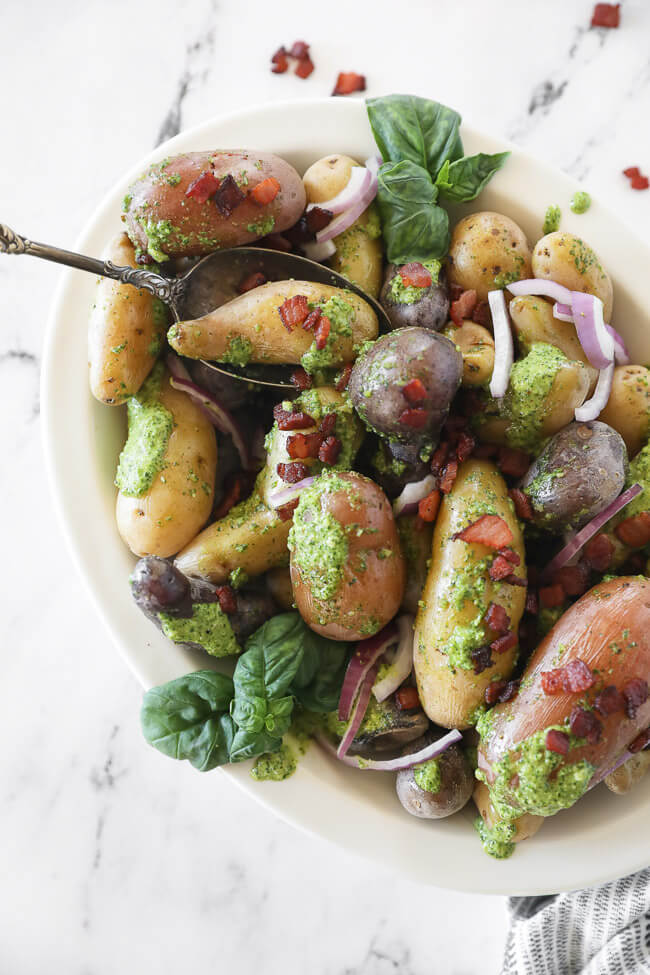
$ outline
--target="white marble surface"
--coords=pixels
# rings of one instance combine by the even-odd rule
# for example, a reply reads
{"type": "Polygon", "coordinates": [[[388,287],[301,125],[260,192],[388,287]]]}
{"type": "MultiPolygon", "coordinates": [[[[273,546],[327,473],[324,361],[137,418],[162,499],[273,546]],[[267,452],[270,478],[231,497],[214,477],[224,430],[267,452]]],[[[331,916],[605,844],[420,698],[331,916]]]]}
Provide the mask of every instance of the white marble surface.
{"type": "MultiPolygon", "coordinates": [[[[0,714],[0,975],[96,975],[226,971],[272,975],[449,975],[498,971],[506,925],[502,900],[441,892],[400,880],[280,823],[242,796],[223,777],[210,783],[184,764],[174,765],[143,744],[138,725],[140,690],[110,645],[65,551],[44,484],[39,425],[38,374],[44,324],[59,271],[52,265],[0,257],[1,492],[4,504],[1,594],[3,675],[0,714]]],[[[26,0],[2,6],[3,83],[0,93],[3,145],[0,187],[0,219],[34,238],[70,246],[96,203],[119,174],[160,140],[215,114],[267,100],[328,95],[339,69],[366,72],[371,95],[397,90],[426,93],[461,110],[475,125],[508,137],[576,176],[642,233],[647,233],[650,193],[632,193],[619,171],[635,163],[650,172],[650,6],[642,0],[623,2],[623,28],[609,33],[587,30],[592,4],[586,0],[432,2],[425,0],[330,1],[323,7],[297,0],[137,0],[26,0]],[[268,58],[278,45],[301,37],[311,42],[317,70],[308,81],[269,73],[268,58]]]]}

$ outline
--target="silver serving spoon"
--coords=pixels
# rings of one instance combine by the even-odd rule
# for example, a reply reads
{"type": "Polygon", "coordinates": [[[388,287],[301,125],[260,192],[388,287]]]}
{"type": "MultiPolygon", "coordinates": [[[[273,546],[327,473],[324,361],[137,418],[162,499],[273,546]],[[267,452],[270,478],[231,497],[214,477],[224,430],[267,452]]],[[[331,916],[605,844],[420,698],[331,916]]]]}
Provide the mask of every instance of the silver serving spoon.
{"type": "MultiPolygon", "coordinates": [[[[326,266],[294,254],[258,247],[243,247],[220,250],[201,258],[181,276],[166,277],[145,268],[120,267],[112,263],[30,240],[19,235],[5,225],[0,224],[0,253],[19,255],[25,254],[86,271],[149,291],[168,306],[176,322],[201,317],[240,294],[238,288],[243,278],[260,270],[268,280],[307,280],[352,291],[371,305],[378,318],[380,332],[390,331],[391,325],[381,305],[351,282],[326,266]]],[[[241,368],[202,361],[210,368],[236,379],[255,384],[296,390],[289,377],[296,365],[251,365],[241,368]]]]}

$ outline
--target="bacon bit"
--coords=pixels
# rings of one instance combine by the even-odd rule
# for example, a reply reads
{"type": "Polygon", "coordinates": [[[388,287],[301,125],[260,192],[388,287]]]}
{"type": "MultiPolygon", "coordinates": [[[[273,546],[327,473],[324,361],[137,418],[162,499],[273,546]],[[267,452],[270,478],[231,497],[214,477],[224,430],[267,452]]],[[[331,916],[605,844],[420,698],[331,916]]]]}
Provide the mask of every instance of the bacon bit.
{"type": "Polygon", "coordinates": [[[620,4],[600,3],[596,3],[594,9],[591,21],[591,27],[618,28],[620,24],[620,4]]]}
{"type": "Polygon", "coordinates": [[[483,459],[489,459],[495,456],[498,449],[496,445],[490,444],[480,444],[475,449],[474,454],[476,458],[483,459]]]}
{"type": "Polygon", "coordinates": [[[483,646],[471,651],[470,655],[474,668],[474,674],[478,675],[493,665],[494,662],[491,655],[491,650],[489,646],[483,646]]]}
{"type": "Polygon", "coordinates": [[[332,96],[342,96],[351,94],[355,92],[366,90],[366,80],[365,76],[352,72],[341,72],[338,76],[335,87],[332,92],[332,96]]]}
{"type": "Polygon", "coordinates": [[[446,421],[444,427],[444,436],[452,443],[457,442],[460,436],[463,432],[467,432],[467,418],[460,416],[449,416],[446,421]]]}
{"type": "Polygon", "coordinates": [[[514,565],[519,565],[521,562],[520,556],[513,549],[506,547],[500,548],[498,554],[506,559],[514,565]]]}
{"type": "Polygon", "coordinates": [[[621,522],[616,528],[615,533],[619,540],[633,548],[641,548],[650,542],[650,511],[644,511],[621,522]]]}
{"type": "Polygon", "coordinates": [[[322,443],[318,452],[318,458],[324,463],[328,465],[334,465],[338,459],[342,446],[342,442],[337,437],[329,436],[322,443]]]}
{"type": "Polygon", "coordinates": [[[504,653],[516,647],[518,642],[518,636],[514,631],[510,631],[496,639],[489,645],[492,651],[498,654],[504,653]]]}
{"type": "Polygon", "coordinates": [[[470,457],[474,450],[476,445],[476,442],[473,436],[465,432],[462,432],[459,437],[456,449],[456,454],[458,461],[462,463],[470,457]]]}
{"type": "Polygon", "coordinates": [[[299,502],[299,498],[295,498],[295,499],[276,509],[276,511],[282,522],[285,522],[291,519],[296,508],[299,502]]]}
{"type": "Polygon", "coordinates": [[[649,691],[647,682],[641,678],[633,678],[624,684],[622,691],[623,696],[625,700],[625,710],[628,718],[633,719],[636,715],[639,707],[647,700],[649,691]]]}
{"type": "Polygon", "coordinates": [[[496,633],[501,634],[505,633],[509,630],[511,621],[509,616],[504,607],[497,603],[491,602],[489,606],[485,617],[485,621],[488,627],[496,633]]]}
{"type": "Polygon", "coordinates": [[[309,56],[310,50],[310,45],[303,41],[297,40],[299,41],[294,42],[288,54],[293,58],[300,60],[309,56]]]}
{"type": "Polygon", "coordinates": [[[417,378],[411,380],[403,387],[402,392],[406,400],[412,405],[416,405],[425,401],[427,397],[427,392],[425,387],[421,380],[417,378]]]}
{"type": "Polygon", "coordinates": [[[323,438],[319,432],[308,434],[297,433],[287,439],[286,447],[289,457],[295,460],[301,460],[309,458],[317,458],[323,438]]]}
{"type": "Polygon", "coordinates": [[[322,313],[314,330],[315,341],[317,350],[321,351],[326,347],[331,329],[331,324],[330,319],[322,313]]]}
{"type": "Polygon", "coordinates": [[[622,172],[626,177],[631,178],[639,177],[641,175],[640,171],[638,167],[634,166],[635,167],[629,167],[622,172]]]}
{"type": "Polygon", "coordinates": [[[549,729],[545,739],[545,743],[547,750],[552,751],[566,757],[569,750],[570,741],[569,737],[566,733],[556,729],[549,729]]]}
{"type": "Polygon", "coordinates": [[[499,703],[504,703],[515,698],[519,690],[519,680],[512,680],[510,681],[500,680],[491,682],[485,690],[485,700],[488,705],[499,703]]]}
{"type": "Polygon", "coordinates": [[[449,444],[446,442],[442,442],[436,449],[433,454],[430,465],[431,472],[439,476],[443,472],[447,459],[449,451],[449,444]]]}
{"type": "Polygon", "coordinates": [[[420,699],[416,688],[412,686],[407,686],[399,689],[395,694],[395,702],[398,710],[402,711],[420,708],[420,699]]]}
{"type": "Polygon", "coordinates": [[[526,494],[520,489],[514,488],[509,490],[508,494],[514,505],[517,516],[522,520],[532,520],[534,516],[534,511],[530,500],[526,494]]]}
{"type": "Polygon", "coordinates": [[[302,324],[302,328],[307,331],[314,330],[322,315],[323,314],[319,306],[309,313],[309,314],[302,324]]]}
{"type": "Polygon", "coordinates": [[[283,45],[275,53],[271,58],[272,66],[271,71],[274,73],[283,73],[287,71],[289,65],[286,51],[283,45]]]}
{"type": "Polygon", "coordinates": [[[313,236],[325,228],[331,221],[334,215],[332,211],[318,206],[313,206],[305,215],[306,227],[313,236]]]}
{"type": "Polygon", "coordinates": [[[596,683],[596,679],[588,666],[583,660],[576,658],[563,667],[563,687],[566,692],[572,693],[581,692],[590,688],[596,683]]]}
{"type": "Polygon", "coordinates": [[[213,197],[214,202],[221,215],[227,218],[231,216],[232,212],[242,203],[245,198],[244,194],[231,174],[229,174],[220,181],[220,185],[213,197]]]}
{"type": "Polygon", "coordinates": [[[541,683],[542,689],[547,696],[552,696],[563,691],[563,668],[556,668],[546,672],[542,672],[541,677],[541,683]]]}
{"type": "Polygon", "coordinates": [[[290,463],[279,463],[276,469],[279,476],[285,483],[294,484],[308,476],[308,468],[304,463],[298,462],[290,463]]]}
{"type": "Polygon", "coordinates": [[[333,412],[325,415],[322,420],[319,426],[319,429],[323,437],[328,437],[334,434],[337,421],[337,414],[333,412]]]}
{"type": "Polygon", "coordinates": [[[458,327],[462,326],[464,320],[470,318],[477,304],[477,293],[473,288],[462,292],[459,298],[452,302],[450,308],[450,316],[452,323],[458,327]]]}
{"type": "Polygon", "coordinates": [[[458,462],[452,458],[446,465],[440,481],[440,490],[445,494],[449,494],[452,488],[458,473],[458,462]]]}
{"type": "Polygon", "coordinates": [[[594,705],[601,715],[608,716],[619,711],[625,710],[626,704],[624,696],[615,685],[609,685],[602,690],[595,700],[594,705]]]}
{"type": "Polygon", "coordinates": [[[510,562],[501,555],[497,555],[489,567],[489,576],[494,581],[499,581],[507,579],[510,576],[512,569],[510,562]]]}
{"type": "Polygon", "coordinates": [[[614,546],[610,538],[604,533],[599,533],[587,542],[584,549],[584,557],[589,566],[594,570],[598,572],[604,572],[609,568],[614,551],[614,546]]]}
{"type": "Polygon", "coordinates": [[[418,513],[423,522],[434,522],[437,516],[441,500],[441,493],[438,489],[434,489],[424,498],[419,501],[418,508],[418,513]]]}
{"type": "Polygon", "coordinates": [[[398,272],[405,287],[413,286],[427,288],[431,286],[432,282],[432,277],[430,272],[419,262],[411,262],[401,266],[398,272]]]}
{"type": "Polygon", "coordinates": [[[230,585],[224,585],[216,587],[216,594],[221,610],[226,614],[234,614],[237,610],[237,601],[234,591],[230,585]]]}
{"type": "Polygon", "coordinates": [[[243,278],[238,287],[239,294],[242,294],[261,286],[267,282],[266,276],[260,271],[255,271],[243,278]]]}
{"type": "Polygon", "coordinates": [[[428,418],[427,410],[420,408],[410,408],[403,411],[399,418],[399,422],[404,425],[416,429],[422,428],[427,424],[428,418]]]}
{"type": "Polygon", "coordinates": [[[458,284],[453,283],[449,285],[449,290],[450,298],[451,302],[458,300],[462,294],[464,289],[458,284]]]}
{"type": "Polygon", "coordinates": [[[565,599],[565,593],[563,587],[557,583],[552,585],[539,588],[539,596],[540,604],[546,608],[553,608],[562,605],[565,599]]]}
{"type": "Polygon", "coordinates": [[[316,425],[314,419],[308,414],[304,412],[291,412],[284,409],[281,404],[276,404],[273,410],[273,415],[278,425],[278,429],[284,431],[302,430],[316,425]]]}
{"type": "Polygon", "coordinates": [[[648,178],[641,173],[638,167],[634,166],[635,167],[629,167],[623,171],[624,175],[629,178],[631,188],[637,190],[643,190],[648,188],[650,184],[648,178]]]}
{"type": "Polygon", "coordinates": [[[309,56],[307,56],[300,58],[295,69],[295,74],[302,79],[309,77],[314,70],[314,64],[309,56]]]}
{"type": "Polygon", "coordinates": [[[625,562],[625,572],[620,574],[632,575],[635,574],[645,574],[646,561],[647,561],[644,555],[640,550],[631,554],[625,562]]]}
{"type": "Polygon", "coordinates": [[[274,177],[267,177],[258,184],[251,190],[250,195],[256,204],[263,206],[268,204],[274,200],[280,191],[281,185],[279,181],[274,177]]]}
{"type": "Polygon", "coordinates": [[[302,391],[312,388],[313,382],[311,377],[303,367],[299,367],[290,375],[290,380],[292,384],[302,391]]]}
{"type": "Polygon", "coordinates": [[[221,181],[210,171],[205,171],[201,175],[191,182],[186,191],[184,196],[195,199],[200,204],[204,203],[219,189],[221,181]]]}
{"type": "Polygon", "coordinates": [[[537,615],[539,611],[539,601],[537,591],[529,590],[526,597],[525,611],[534,615],[537,615]]]}
{"type": "Polygon", "coordinates": [[[519,478],[524,476],[530,467],[531,459],[529,455],[522,450],[506,447],[500,447],[498,452],[497,463],[502,473],[506,475],[519,478]]]}
{"type": "Polygon", "coordinates": [[[259,243],[264,245],[264,247],[286,253],[290,252],[292,248],[291,244],[285,237],[280,234],[270,234],[260,240],[259,243]]]}
{"type": "Polygon", "coordinates": [[[578,596],[583,594],[589,586],[589,569],[585,563],[581,562],[572,566],[564,566],[555,572],[553,578],[555,584],[559,584],[563,589],[567,596],[578,596]]]}
{"type": "Polygon", "coordinates": [[[340,392],[344,391],[347,388],[352,370],[352,364],[347,362],[344,366],[340,374],[337,378],[335,385],[335,389],[340,392]]]}
{"type": "Polygon", "coordinates": [[[637,736],[628,746],[628,750],[630,753],[635,754],[644,749],[650,742],[650,729],[647,729],[637,736]]]}
{"type": "Polygon", "coordinates": [[[502,517],[496,515],[486,514],[481,516],[475,521],[468,525],[460,532],[456,533],[453,537],[455,539],[459,538],[468,543],[482,544],[496,550],[509,546],[513,540],[513,533],[502,517]]]}
{"type": "Polygon", "coordinates": [[[243,487],[243,477],[236,476],[232,481],[219,505],[214,512],[215,521],[221,519],[241,500],[243,487]]]}
{"type": "Polygon", "coordinates": [[[528,582],[526,578],[517,576],[512,574],[507,576],[503,581],[510,585],[511,585],[523,588],[527,588],[528,582]]]}
{"type": "Polygon", "coordinates": [[[589,711],[583,708],[575,706],[570,714],[569,725],[571,733],[580,738],[586,738],[589,744],[596,745],[600,739],[602,732],[602,723],[593,711],[589,711]]]}
{"type": "Polygon", "coordinates": [[[474,310],[471,315],[471,320],[476,323],[488,329],[492,328],[492,321],[491,314],[488,302],[483,300],[478,302],[474,310]]]}
{"type": "Polygon", "coordinates": [[[279,314],[283,324],[288,331],[292,331],[295,326],[302,325],[309,313],[309,307],[307,297],[303,295],[297,295],[286,299],[278,309],[279,314]]]}

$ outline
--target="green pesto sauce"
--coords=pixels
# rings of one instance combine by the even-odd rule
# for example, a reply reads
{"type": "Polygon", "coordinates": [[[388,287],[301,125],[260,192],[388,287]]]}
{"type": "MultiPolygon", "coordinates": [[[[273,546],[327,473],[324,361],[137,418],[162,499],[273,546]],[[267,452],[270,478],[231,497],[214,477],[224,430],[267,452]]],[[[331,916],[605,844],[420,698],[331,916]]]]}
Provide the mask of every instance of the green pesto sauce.
{"type": "Polygon", "coordinates": [[[478,833],[485,852],[496,859],[506,859],[514,853],[515,845],[512,841],[516,831],[516,826],[510,821],[497,822],[491,830],[482,818],[478,816],[474,821],[474,827],[478,833]]]}
{"type": "Polygon", "coordinates": [[[224,657],[239,654],[241,649],[236,640],[227,615],[222,611],[218,602],[194,604],[192,616],[188,618],[177,617],[162,613],[158,614],[164,634],[175,643],[194,643],[200,645],[209,654],[216,657],[224,657]]]}
{"type": "Polygon", "coordinates": [[[588,211],[591,205],[591,197],[586,191],[578,191],[573,195],[570,206],[573,212],[577,214],[583,214],[588,211]]]}
{"type": "Polygon", "coordinates": [[[594,252],[582,239],[576,237],[572,239],[569,253],[573,260],[574,265],[580,274],[584,275],[589,269],[595,265],[600,272],[602,277],[605,277],[605,273],[594,252]]]}
{"type": "Polygon", "coordinates": [[[400,478],[406,471],[408,466],[405,462],[393,457],[389,460],[387,451],[380,446],[373,455],[371,462],[373,467],[378,473],[386,475],[390,474],[400,478]]]}
{"type": "Polygon", "coordinates": [[[287,545],[293,556],[293,565],[297,567],[315,599],[324,602],[331,600],[340,588],[348,555],[348,542],[344,528],[329,512],[324,512],[321,507],[321,496],[325,493],[332,493],[343,487],[349,491],[350,485],[335,474],[325,473],[301,493],[299,502],[294,514],[287,545]]]}
{"type": "Polygon", "coordinates": [[[249,580],[249,575],[240,565],[230,572],[229,577],[229,582],[232,587],[236,589],[242,588],[249,580]]]}
{"type": "Polygon", "coordinates": [[[150,219],[141,224],[147,238],[147,252],[153,259],[159,263],[166,262],[169,258],[163,249],[169,238],[174,231],[173,223],[169,219],[161,220],[156,220],[150,219]]]}
{"type": "Polygon", "coordinates": [[[261,220],[247,225],[247,231],[260,237],[266,236],[272,232],[275,226],[275,219],[271,214],[261,220]]]}
{"type": "Polygon", "coordinates": [[[498,274],[493,278],[494,287],[497,289],[504,289],[511,283],[520,280],[521,274],[519,270],[515,271],[505,271],[498,274]]]}
{"type": "Polygon", "coordinates": [[[561,218],[561,210],[559,206],[555,205],[549,205],[545,214],[543,226],[543,234],[546,235],[559,230],[561,218]]]}
{"type": "Polygon", "coordinates": [[[442,786],[442,777],[438,759],[434,758],[414,766],[414,778],[417,785],[424,791],[434,794],[439,792],[442,786]]]}
{"type": "Polygon", "coordinates": [[[510,420],[506,436],[509,445],[536,454],[539,450],[541,440],[540,433],[544,417],[544,406],[558,371],[567,360],[566,356],[554,346],[544,343],[534,343],[525,358],[515,363],[511,368],[509,385],[501,407],[502,414],[510,420]]]}
{"type": "Polygon", "coordinates": [[[158,362],[137,394],[129,399],[127,404],[128,422],[128,437],[119,459],[115,482],[122,494],[131,497],[140,497],[149,490],[155,477],[163,467],[165,454],[174,423],[172,414],[159,401],[160,386],[164,372],[163,364],[158,362]]]}
{"type": "Polygon", "coordinates": [[[553,627],[564,613],[565,606],[559,606],[557,607],[541,607],[537,619],[537,631],[540,636],[545,636],[553,627]]]}
{"type": "MultiPolygon", "coordinates": [[[[364,718],[355,736],[355,741],[385,730],[389,728],[391,721],[391,713],[389,708],[377,702],[375,697],[371,694],[364,718]]],[[[339,720],[337,711],[333,711],[324,715],[325,730],[337,738],[342,738],[347,727],[347,722],[339,720]]]]}
{"type": "Polygon", "coordinates": [[[278,751],[259,756],[250,772],[251,777],[257,781],[281,781],[289,777],[296,771],[297,765],[296,757],[288,745],[282,744],[278,751]]]}
{"type": "Polygon", "coordinates": [[[626,489],[637,483],[641,484],[642,490],[621,512],[616,521],[618,522],[650,509],[650,443],[647,443],[630,463],[628,476],[626,480],[626,489]]]}
{"type": "MultiPolygon", "coordinates": [[[[390,293],[395,302],[403,304],[412,304],[420,300],[428,290],[428,287],[408,286],[404,285],[403,281],[398,269],[391,283],[390,293]]],[[[420,262],[431,273],[432,282],[432,286],[437,284],[441,267],[441,262],[434,259],[433,260],[420,262]]]]}
{"type": "Polygon", "coordinates": [[[311,374],[321,369],[340,364],[340,356],[335,350],[340,337],[352,337],[352,324],[355,318],[354,307],[347,302],[339,295],[334,295],[325,302],[320,304],[322,314],[328,318],[331,326],[325,347],[321,350],[317,349],[315,339],[307,351],[301,358],[301,363],[304,369],[311,374]]]}
{"type": "Polygon", "coordinates": [[[250,362],[253,352],[253,348],[249,339],[241,336],[230,336],[226,351],[220,356],[220,361],[243,367],[250,362]]]}

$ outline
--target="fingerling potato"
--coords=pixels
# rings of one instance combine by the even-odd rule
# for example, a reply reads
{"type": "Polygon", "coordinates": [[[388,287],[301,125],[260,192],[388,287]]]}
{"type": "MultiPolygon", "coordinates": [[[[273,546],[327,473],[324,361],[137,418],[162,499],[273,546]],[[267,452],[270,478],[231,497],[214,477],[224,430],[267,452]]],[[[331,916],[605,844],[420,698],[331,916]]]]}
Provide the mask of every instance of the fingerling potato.
{"type": "Polygon", "coordinates": [[[486,300],[489,291],[506,286],[509,282],[531,277],[531,257],[529,244],[521,228],[507,216],[495,212],[485,211],[468,215],[457,223],[453,231],[448,257],[447,272],[449,281],[465,290],[475,290],[479,300],[486,300]]]}
{"type": "Polygon", "coordinates": [[[462,386],[485,386],[491,378],[494,367],[494,339],[490,332],[482,326],[469,320],[465,320],[461,326],[457,328],[451,324],[444,331],[444,335],[452,341],[460,349],[463,359],[463,367],[462,386]]]}
{"type": "Polygon", "coordinates": [[[554,318],[551,304],[538,296],[519,296],[510,301],[509,310],[517,343],[523,354],[527,354],[535,343],[545,343],[560,349],[569,360],[583,362],[590,376],[590,393],[595,385],[598,374],[596,369],[590,365],[580,342],[574,325],[554,318]]]}
{"type": "Polygon", "coordinates": [[[596,254],[581,238],[563,231],[555,231],[540,239],[534,247],[532,258],[533,277],[550,279],[573,291],[578,291],[592,294],[603,300],[605,321],[610,323],[613,307],[613,289],[611,279],[600,263],[596,254]]]}
{"type": "Polygon", "coordinates": [[[650,432],[650,370],[640,365],[615,366],[611,392],[607,403],[599,418],[619,432],[626,445],[631,458],[644,446],[650,432]]]}

